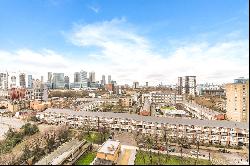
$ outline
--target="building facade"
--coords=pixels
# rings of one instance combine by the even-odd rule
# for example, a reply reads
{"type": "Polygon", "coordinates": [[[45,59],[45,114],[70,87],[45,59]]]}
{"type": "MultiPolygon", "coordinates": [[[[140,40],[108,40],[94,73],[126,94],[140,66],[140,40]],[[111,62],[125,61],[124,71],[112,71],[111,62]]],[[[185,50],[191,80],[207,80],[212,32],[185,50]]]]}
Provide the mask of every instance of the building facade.
{"type": "Polygon", "coordinates": [[[24,73],[20,73],[19,75],[20,87],[25,88],[26,88],[26,83],[25,74],[24,73]]]}
{"type": "Polygon", "coordinates": [[[111,84],[111,75],[108,75],[108,84],[111,84]]]}
{"type": "Polygon", "coordinates": [[[65,76],[64,78],[65,88],[68,89],[70,88],[70,85],[69,76],[65,76]]]}
{"type": "Polygon", "coordinates": [[[102,75],[102,77],[101,84],[104,85],[106,84],[105,75],[102,75]]]}
{"type": "Polygon", "coordinates": [[[53,80],[52,85],[53,89],[63,89],[64,87],[64,73],[53,73],[53,80]]]}
{"type": "Polygon", "coordinates": [[[43,112],[40,112],[36,115],[40,120],[49,124],[53,124],[58,125],[65,124],[73,128],[79,128],[84,126],[89,125],[95,129],[98,130],[99,127],[105,127],[110,129],[113,131],[136,132],[141,134],[152,135],[150,136],[157,135],[159,138],[164,136],[164,132],[168,132],[168,136],[174,140],[181,137],[185,137],[187,141],[191,143],[195,141],[199,138],[200,143],[214,144],[221,145],[240,145],[238,144],[249,146],[249,128],[248,124],[238,122],[222,121],[216,121],[193,119],[171,118],[162,117],[142,116],[133,114],[123,113],[118,113],[120,114],[110,112],[76,111],[64,109],[48,109],[43,112]]]}
{"type": "Polygon", "coordinates": [[[0,73],[0,89],[3,90],[7,90],[8,88],[8,73],[6,72],[2,73],[0,73]]]}
{"type": "Polygon", "coordinates": [[[178,77],[178,81],[177,86],[178,86],[177,88],[178,94],[183,95],[190,95],[195,96],[196,94],[196,76],[186,76],[182,77],[178,77]]]}
{"type": "Polygon", "coordinates": [[[94,83],[95,81],[95,72],[89,72],[89,79],[90,83],[94,83]]]}
{"type": "Polygon", "coordinates": [[[226,106],[226,111],[227,119],[234,121],[242,122],[246,122],[249,123],[249,82],[248,80],[246,81],[235,81],[235,83],[226,84],[226,99],[227,97],[226,106]]]}
{"type": "Polygon", "coordinates": [[[133,82],[133,89],[138,89],[139,87],[139,82],[133,82]]]}
{"type": "Polygon", "coordinates": [[[28,87],[27,85],[28,89],[29,89],[33,88],[33,84],[32,75],[28,75],[28,87]]]}

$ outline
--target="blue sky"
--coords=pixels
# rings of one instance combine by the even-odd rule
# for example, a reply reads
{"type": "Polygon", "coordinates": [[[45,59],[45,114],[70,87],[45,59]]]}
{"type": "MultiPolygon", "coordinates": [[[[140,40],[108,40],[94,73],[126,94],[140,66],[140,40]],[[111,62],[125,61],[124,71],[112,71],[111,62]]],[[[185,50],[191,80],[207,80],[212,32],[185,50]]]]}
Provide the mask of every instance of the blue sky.
{"type": "Polygon", "coordinates": [[[0,0],[0,47],[1,69],[16,70],[15,64],[20,64],[20,70],[46,75],[47,70],[57,72],[61,69],[65,69],[66,74],[71,75],[74,71],[82,69],[89,71],[96,71],[99,76],[103,74],[111,74],[115,80],[121,83],[129,83],[136,80],[143,82],[148,81],[154,84],[161,83],[172,83],[176,82],[177,77],[184,74],[197,75],[201,82],[211,81],[216,82],[226,82],[237,76],[247,76],[249,65],[246,61],[249,57],[248,45],[249,41],[249,0],[243,0],[118,0],[105,0],[99,1],[73,0],[0,0]],[[217,66],[229,65],[227,67],[215,68],[213,72],[208,72],[209,68],[204,67],[209,64],[203,62],[207,59],[203,55],[210,57],[212,65],[214,58],[218,63],[217,66]],[[33,70],[35,64],[43,65],[41,61],[51,61],[51,65],[45,64],[46,68],[33,70]],[[39,63],[28,59],[27,55],[40,58],[39,63]],[[184,63],[193,58],[194,64],[188,66],[184,63]],[[193,69],[193,65],[204,66],[203,73],[199,68],[193,69]],[[163,70],[153,66],[165,66],[163,70]],[[176,66],[172,64],[178,61],[180,62],[176,66]],[[120,59],[124,59],[124,63],[120,63],[120,59]],[[227,59],[224,65],[218,62],[223,62],[227,59]],[[229,54],[226,58],[224,54],[229,54]],[[152,61],[152,65],[147,65],[152,61]],[[170,75],[167,73],[175,73],[170,75]]]}

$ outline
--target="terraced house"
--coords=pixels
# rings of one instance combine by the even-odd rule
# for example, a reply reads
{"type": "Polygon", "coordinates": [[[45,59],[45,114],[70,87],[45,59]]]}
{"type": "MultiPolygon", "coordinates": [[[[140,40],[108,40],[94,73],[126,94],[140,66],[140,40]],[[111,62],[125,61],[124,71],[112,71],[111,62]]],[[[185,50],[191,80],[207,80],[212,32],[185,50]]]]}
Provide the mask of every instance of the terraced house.
{"type": "Polygon", "coordinates": [[[73,128],[83,127],[87,125],[91,126],[94,130],[104,126],[112,130],[143,133],[147,135],[155,135],[159,136],[159,138],[164,136],[166,132],[169,137],[175,139],[183,137],[187,138],[190,143],[193,143],[197,141],[204,143],[226,145],[236,146],[237,145],[242,145],[249,146],[249,129],[248,124],[239,122],[224,121],[208,120],[190,119],[172,118],[154,117],[150,116],[147,117],[134,114],[120,113],[102,112],[75,111],[68,109],[47,109],[46,111],[37,113],[37,116],[40,120],[49,124],[65,124],[73,128]]]}

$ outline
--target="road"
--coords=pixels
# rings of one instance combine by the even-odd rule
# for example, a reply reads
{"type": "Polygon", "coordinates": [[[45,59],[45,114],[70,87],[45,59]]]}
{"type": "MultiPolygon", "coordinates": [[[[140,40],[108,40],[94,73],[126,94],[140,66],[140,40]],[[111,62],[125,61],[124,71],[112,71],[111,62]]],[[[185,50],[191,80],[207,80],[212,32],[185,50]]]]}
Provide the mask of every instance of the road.
{"type": "Polygon", "coordinates": [[[4,134],[8,131],[10,127],[16,129],[18,129],[22,127],[23,124],[24,126],[25,122],[19,119],[12,117],[6,117],[0,116],[0,140],[4,139],[4,134]]]}

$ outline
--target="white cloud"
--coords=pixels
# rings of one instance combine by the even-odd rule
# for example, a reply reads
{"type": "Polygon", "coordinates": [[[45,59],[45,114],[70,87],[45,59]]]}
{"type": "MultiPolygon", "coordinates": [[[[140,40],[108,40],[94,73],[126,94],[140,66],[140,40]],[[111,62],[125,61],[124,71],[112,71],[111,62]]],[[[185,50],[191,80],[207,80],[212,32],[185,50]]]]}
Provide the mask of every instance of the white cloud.
{"type": "Polygon", "coordinates": [[[96,13],[99,13],[100,8],[95,6],[89,6],[87,7],[96,13]]]}
{"type": "MultiPolygon", "coordinates": [[[[51,50],[34,51],[27,49],[21,49],[14,52],[0,51],[0,68],[3,69],[15,70],[19,69],[46,76],[47,71],[58,72],[63,72],[71,77],[71,82],[73,79],[73,73],[82,69],[88,71],[95,71],[97,76],[97,80],[101,79],[102,74],[106,75],[111,74],[113,79],[120,84],[129,83],[130,85],[134,81],[139,81],[142,85],[147,81],[152,85],[156,85],[160,83],[177,83],[177,76],[192,75],[196,75],[198,83],[209,82],[221,83],[226,82],[232,82],[234,78],[241,76],[248,77],[249,59],[249,40],[244,39],[230,40],[224,42],[210,43],[203,41],[192,43],[185,42],[182,46],[177,46],[175,50],[164,54],[156,53],[154,44],[150,40],[136,32],[134,27],[125,20],[127,19],[113,19],[113,20],[84,25],[78,25],[73,28],[72,32],[65,34],[68,39],[75,45],[83,48],[96,46],[96,49],[88,55],[83,57],[68,58],[64,55],[51,50]]],[[[169,47],[164,42],[161,46],[169,47]]]]}
{"type": "MultiPolygon", "coordinates": [[[[70,36],[71,42],[80,47],[94,46],[98,47],[100,54],[95,56],[95,60],[99,56],[106,60],[104,64],[95,67],[106,72],[111,73],[119,80],[123,83],[131,83],[131,81],[136,80],[143,82],[157,83],[164,82],[175,83],[178,76],[187,75],[197,75],[198,82],[230,82],[235,78],[239,76],[248,76],[249,40],[240,40],[217,43],[205,43],[207,42],[188,43],[183,47],[177,47],[175,51],[166,55],[159,55],[151,46],[152,44],[144,37],[137,34],[127,23],[125,19],[112,19],[114,20],[101,22],[80,26],[74,29],[70,36]]],[[[99,63],[97,59],[95,63],[99,63]]]]}

